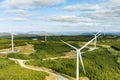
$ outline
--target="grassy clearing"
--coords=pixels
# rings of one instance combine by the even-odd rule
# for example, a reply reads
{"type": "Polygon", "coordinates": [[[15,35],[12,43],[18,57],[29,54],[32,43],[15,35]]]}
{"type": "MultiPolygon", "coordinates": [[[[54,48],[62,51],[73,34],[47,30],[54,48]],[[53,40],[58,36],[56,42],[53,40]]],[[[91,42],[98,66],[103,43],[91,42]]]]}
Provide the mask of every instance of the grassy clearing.
{"type": "Polygon", "coordinates": [[[23,54],[27,54],[28,55],[35,52],[33,45],[28,44],[24,46],[21,46],[15,47],[15,50],[19,50],[20,52],[19,53],[23,54]]]}
{"type": "Polygon", "coordinates": [[[7,59],[1,59],[0,57],[0,80],[44,80],[46,76],[47,76],[49,75],[43,72],[40,72],[27,69],[22,68],[18,65],[13,62],[14,61],[10,61],[7,59]]]}
{"type": "MultiPolygon", "coordinates": [[[[28,45],[14,47],[14,50],[19,52],[21,54],[28,54],[28,55],[35,52],[33,45],[27,44],[28,45]]],[[[8,49],[1,49],[0,52],[10,52],[11,50],[11,48],[6,48],[8,49]]]]}

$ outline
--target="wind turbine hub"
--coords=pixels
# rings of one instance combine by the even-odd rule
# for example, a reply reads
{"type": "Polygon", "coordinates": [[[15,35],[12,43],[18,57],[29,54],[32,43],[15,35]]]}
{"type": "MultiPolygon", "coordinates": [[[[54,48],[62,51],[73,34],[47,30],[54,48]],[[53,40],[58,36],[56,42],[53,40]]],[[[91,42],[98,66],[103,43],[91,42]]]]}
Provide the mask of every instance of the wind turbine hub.
{"type": "Polygon", "coordinates": [[[77,52],[80,52],[80,49],[77,49],[77,52]]]}

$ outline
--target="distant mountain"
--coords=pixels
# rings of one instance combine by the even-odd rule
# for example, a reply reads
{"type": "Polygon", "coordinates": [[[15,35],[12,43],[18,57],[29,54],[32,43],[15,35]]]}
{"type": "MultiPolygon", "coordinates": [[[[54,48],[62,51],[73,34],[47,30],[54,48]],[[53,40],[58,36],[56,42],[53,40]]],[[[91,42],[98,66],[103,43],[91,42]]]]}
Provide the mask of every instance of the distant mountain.
{"type": "Polygon", "coordinates": [[[11,33],[2,32],[4,33],[0,33],[0,37],[5,36],[9,36],[10,34],[11,33]]]}
{"type": "MultiPolygon", "coordinates": [[[[38,35],[36,36],[40,35],[38,36],[44,36],[45,34],[46,32],[48,36],[52,36],[65,35],[69,35],[67,36],[71,35],[69,36],[74,35],[72,36],[77,35],[91,35],[91,33],[95,33],[94,34],[98,32],[52,32],[38,31],[29,31],[31,32],[25,32],[23,33],[21,32],[22,33],[18,32],[20,33],[15,32],[15,34],[17,34],[19,36],[33,36],[38,35]]],[[[105,32],[105,35],[113,35],[120,36],[120,32],[105,32]]],[[[0,37],[6,36],[10,36],[11,33],[3,32],[1,32],[0,35],[0,37]]],[[[104,34],[103,32],[102,34],[104,34]]]]}
{"type": "Polygon", "coordinates": [[[112,33],[107,33],[110,34],[120,36],[120,32],[110,32],[112,33]]]}
{"type": "Polygon", "coordinates": [[[31,32],[27,32],[26,34],[45,34],[45,31],[29,31],[31,32]]]}

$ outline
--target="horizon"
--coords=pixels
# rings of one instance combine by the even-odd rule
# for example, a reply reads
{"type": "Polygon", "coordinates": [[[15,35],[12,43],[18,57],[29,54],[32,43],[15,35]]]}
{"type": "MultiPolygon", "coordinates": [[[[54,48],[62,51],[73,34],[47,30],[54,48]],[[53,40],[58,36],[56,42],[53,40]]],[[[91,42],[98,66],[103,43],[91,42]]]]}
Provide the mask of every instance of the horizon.
{"type": "MultiPolygon", "coordinates": [[[[54,36],[67,35],[65,36],[70,35],[74,36],[81,35],[92,35],[97,33],[99,33],[95,31],[93,32],[52,32],[38,31],[30,31],[28,32],[0,32],[0,36],[8,36],[12,34],[13,33],[20,36],[24,35],[28,36],[26,35],[37,35],[44,36],[45,33],[49,34],[47,35],[50,36],[54,36]]],[[[120,32],[99,32],[100,34],[105,36],[106,34],[106,36],[109,35],[113,35],[120,36],[120,32]]]]}
{"type": "Polygon", "coordinates": [[[0,24],[0,32],[11,32],[9,33],[16,32],[21,32],[23,33],[33,31],[41,31],[57,33],[58,32],[96,32],[100,31],[105,32],[120,32],[120,22],[119,24],[120,18],[120,13],[119,15],[120,9],[119,11],[120,1],[118,0],[43,0],[18,0],[0,0],[0,14],[1,12],[0,19],[1,23],[0,24]]]}

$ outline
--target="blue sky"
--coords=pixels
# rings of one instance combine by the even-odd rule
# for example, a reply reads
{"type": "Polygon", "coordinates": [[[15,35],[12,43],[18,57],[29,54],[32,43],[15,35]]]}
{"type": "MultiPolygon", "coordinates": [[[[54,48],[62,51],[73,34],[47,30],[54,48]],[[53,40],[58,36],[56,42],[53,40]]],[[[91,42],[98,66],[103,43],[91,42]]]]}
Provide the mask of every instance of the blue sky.
{"type": "Polygon", "coordinates": [[[120,32],[120,13],[120,8],[119,10],[120,5],[120,1],[118,0],[0,0],[0,32],[21,32],[38,31],[57,32],[81,32],[102,31],[105,29],[106,32],[120,32]]]}

